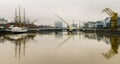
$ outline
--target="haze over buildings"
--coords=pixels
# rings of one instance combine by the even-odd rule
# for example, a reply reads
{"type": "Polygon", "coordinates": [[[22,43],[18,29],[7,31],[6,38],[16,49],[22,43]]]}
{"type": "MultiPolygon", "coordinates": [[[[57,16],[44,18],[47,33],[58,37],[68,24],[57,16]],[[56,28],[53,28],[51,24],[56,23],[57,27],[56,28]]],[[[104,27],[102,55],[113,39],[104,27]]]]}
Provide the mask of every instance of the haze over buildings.
{"type": "Polygon", "coordinates": [[[102,14],[101,12],[103,9],[108,7],[119,13],[120,11],[120,6],[119,8],[120,3],[119,5],[120,0],[89,0],[91,1],[85,0],[0,0],[0,16],[3,17],[7,18],[10,22],[10,20],[13,20],[14,16],[15,8],[17,8],[20,4],[21,6],[21,7],[25,8],[27,13],[27,16],[32,20],[37,19],[40,21],[35,23],[38,24],[54,24],[55,21],[59,21],[59,19],[53,14],[56,13],[66,20],[67,21],[71,23],[72,25],[72,21],[74,18],[75,22],[82,21],[93,21],[105,19],[108,15],[106,14],[102,14]],[[113,4],[115,5],[112,5],[113,4]]]}

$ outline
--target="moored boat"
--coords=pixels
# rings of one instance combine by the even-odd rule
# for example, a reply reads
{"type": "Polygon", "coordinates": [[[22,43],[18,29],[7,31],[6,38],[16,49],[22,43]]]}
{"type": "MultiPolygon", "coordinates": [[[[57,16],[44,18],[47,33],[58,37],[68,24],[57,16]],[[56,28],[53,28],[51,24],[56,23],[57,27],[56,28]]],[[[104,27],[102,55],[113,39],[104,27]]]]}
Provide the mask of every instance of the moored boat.
{"type": "Polygon", "coordinates": [[[27,29],[26,28],[14,27],[11,29],[11,32],[14,34],[26,33],[27,31],[27,29]]]}

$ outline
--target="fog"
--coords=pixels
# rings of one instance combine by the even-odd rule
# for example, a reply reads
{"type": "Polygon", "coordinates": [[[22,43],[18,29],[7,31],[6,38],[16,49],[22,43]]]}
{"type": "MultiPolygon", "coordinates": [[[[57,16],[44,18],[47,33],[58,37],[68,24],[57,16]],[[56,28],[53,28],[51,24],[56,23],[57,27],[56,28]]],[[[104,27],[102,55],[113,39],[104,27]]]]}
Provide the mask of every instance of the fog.
{"type": "Polygon", "coordinates": [[[119,14],[120,10],[119,6],[120,4],[120,0],[0,0],[0,17],[4,17],[8,19],[9,21],[13,20],[15,11],[15,7],[16,8],[20,5],[21,7],[26,9],[26,16],[31,19],[31,21],[35,19],[39,20],[39,21],[35,23],[38,24],[54,24],[55,21],[61,21],[53,14],[57,14],[66,20],[67,22],[72,23],[74,19],[75,23],[78,23],[79,21],[83,22],[84,21],[94,21],[106,19],[104,18],[108,16],[108,15],[104,13],[101,13],[101,11],[105,8],[110,8],[116,12],[118,12],[119,14]]]}

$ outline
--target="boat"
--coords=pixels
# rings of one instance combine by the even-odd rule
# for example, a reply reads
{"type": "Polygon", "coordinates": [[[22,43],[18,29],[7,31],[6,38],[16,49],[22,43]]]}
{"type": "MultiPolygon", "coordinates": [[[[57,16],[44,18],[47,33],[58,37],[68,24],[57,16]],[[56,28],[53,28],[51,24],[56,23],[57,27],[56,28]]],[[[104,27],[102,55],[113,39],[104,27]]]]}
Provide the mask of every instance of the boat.
{"type": "Polygon", "coordinates": [[[12,29],[11,27],[11,31],[10,29],[11,33],[16,34],[26,33],[27,31],[27,29],[25,28],[17,27],[13,27],[12,29]]]}

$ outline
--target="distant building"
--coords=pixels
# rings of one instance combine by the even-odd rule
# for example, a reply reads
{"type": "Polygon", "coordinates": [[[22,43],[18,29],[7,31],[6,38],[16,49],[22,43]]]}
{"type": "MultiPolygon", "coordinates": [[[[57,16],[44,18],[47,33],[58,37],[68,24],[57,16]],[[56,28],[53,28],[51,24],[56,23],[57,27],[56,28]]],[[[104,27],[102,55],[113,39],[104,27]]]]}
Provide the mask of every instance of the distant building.
{"type": "Polygon", "coordinates": [[[97,21],[95,26],[98,30],[99,29],[103,28],[104,22],[101,21],[97,21]]]}
{"type": "Polygon", "coordinates": [[[96,22],[90,21],[86,23],[84,23],[83,27],[86,28],[95,28],[96,22]]]}
{"type": "Polygon", "coordinates": [[[92,21],[89,21],[88,24],[89,28],[95,28],[95,25],[96,23],[92,21]]]}
{"type": "Polygon", "coordinates": [[[109,17],[105,18],[104,23],[104,28],[110,28],[110,23],[111,19],[112,18],[109,17]]]}
{"type": "Polygon", "coordinates": [[[82,28],[88,28],[88,23],[84,23],[82,26],[82,28]]]}
{"type": "Polygon", "coordinates": [[[75,28],[78,28],[78,25],[77,24],[73,24],[71,25],[75,28]]]}
{"type": "Polygon", "coordinates": [[[0,16],[0,29],[1,29],[5,28],[8,21],[9,20],[4,19],[6,18],[1,18],[0,16]]]}
{"type": "MultiPolygon", "coordinates": [[[[104,22],[105,20],[104,27],[106,28],[110,28],[111,24],[111,17],[109,17],[105,18],[104,22]]],[[[120,29],[120,16],[118,16],[118,26],[120,29]]]]}
{"type": "Polygon", "coordinates": [[[57,28],[63,28],[63,23],[59,21],[58,21],[56,22],[55,22],[54,26],[57,28]]]}
{"type": "Polygon", "coordinates": [[[8,20],[7,20],[4,18],[0,18],[0,24],[7,24],[8,20]]]}
{"type": "Polygon", "coordinates": [[[118,17],[118,26],[120,29],[120,14],[118,17]]]}

